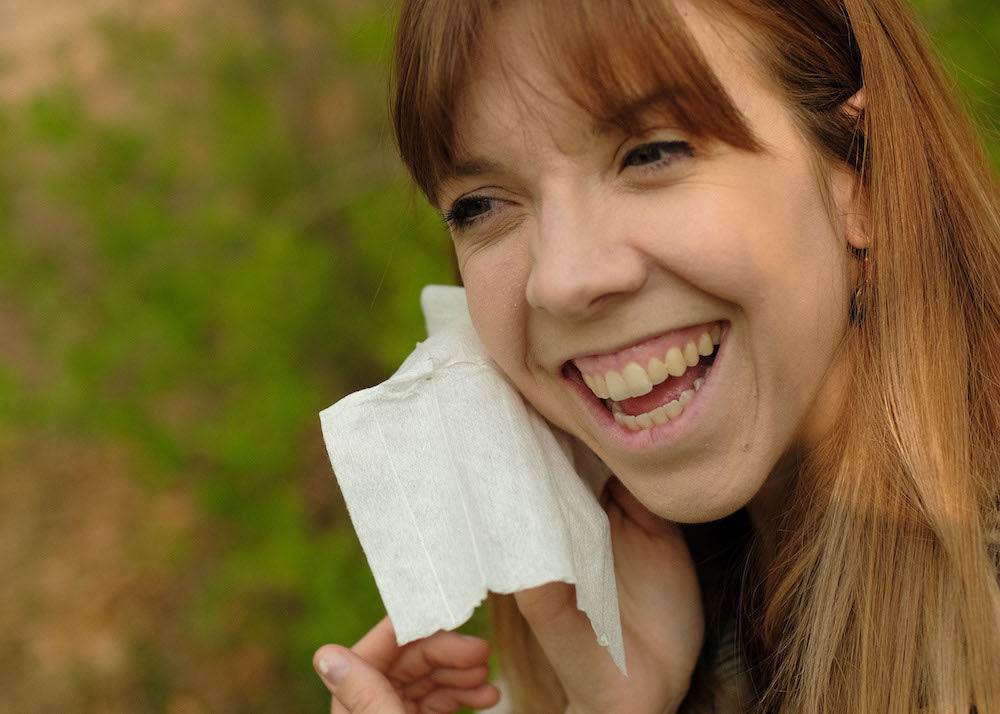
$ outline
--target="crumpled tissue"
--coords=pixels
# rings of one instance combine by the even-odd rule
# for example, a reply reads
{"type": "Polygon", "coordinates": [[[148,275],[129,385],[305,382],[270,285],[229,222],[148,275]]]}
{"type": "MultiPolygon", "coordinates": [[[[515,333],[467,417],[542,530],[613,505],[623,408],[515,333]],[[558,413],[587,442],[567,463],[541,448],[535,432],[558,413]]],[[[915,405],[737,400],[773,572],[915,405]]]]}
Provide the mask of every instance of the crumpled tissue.
{"type": "Polygon", "coordinates": [[[587,614],[598,639],[624,674],[626,668],[608,520],[596,497],[611,472],[583,445],[545,421],[518,393],[490,359],[475,332],[466,305],[463,288],[428,285],[420,295],[429,335],[385,383],[349,395],[320,413],[324,441],[349,512],[400,645],[465,623],[489,591],[510,593],[556,581],[576,584],[577,607],[587,614]]]}

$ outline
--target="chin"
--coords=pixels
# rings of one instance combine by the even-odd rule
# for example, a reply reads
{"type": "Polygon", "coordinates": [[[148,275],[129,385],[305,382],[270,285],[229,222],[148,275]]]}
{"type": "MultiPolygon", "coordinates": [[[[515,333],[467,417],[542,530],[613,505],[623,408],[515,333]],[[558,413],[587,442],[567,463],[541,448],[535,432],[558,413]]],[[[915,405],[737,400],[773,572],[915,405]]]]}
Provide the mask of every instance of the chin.
{"type": "Polygon", "coordinates": [[[677,523],[693,524],[709,522],[727,517],[749,504],[760,491],[767,480],[770,469],[762,465],[759,469],[747,468],[748,459],[744,453],[743,469],[726,468],[722,465],[710,471],[703,468],[689,469],[681,468],[673,471],[622,468],[618,470],[609,464],[622,482],[645,507],[658,516],[677,523]]]}

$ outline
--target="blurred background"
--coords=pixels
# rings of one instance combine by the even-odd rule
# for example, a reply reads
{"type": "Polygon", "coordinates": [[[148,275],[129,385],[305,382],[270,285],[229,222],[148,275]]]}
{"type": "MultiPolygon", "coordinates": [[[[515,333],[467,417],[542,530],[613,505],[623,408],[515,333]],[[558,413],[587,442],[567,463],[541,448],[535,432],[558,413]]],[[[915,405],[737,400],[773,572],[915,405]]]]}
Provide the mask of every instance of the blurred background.
{"type": "MultiPolygon", "coordinates": [[[[325,641],[352,643],[384,613],[343,506],[322,443],[317,413],[347,393],[383,380],[424,335],[417,297],[424,283],[453,281],[450,246],[442,223],[411,188],[396,161],[386,114],[386,72],[396,3],[352,0],[0,0],[0,712],[319,712],[328,708],[328,695],[311,670],[311,652],[325,641]]],[[[1000,6],[993,0],[915,0],[982,126],[994,156],[1000,160],[1000,6]]]]}

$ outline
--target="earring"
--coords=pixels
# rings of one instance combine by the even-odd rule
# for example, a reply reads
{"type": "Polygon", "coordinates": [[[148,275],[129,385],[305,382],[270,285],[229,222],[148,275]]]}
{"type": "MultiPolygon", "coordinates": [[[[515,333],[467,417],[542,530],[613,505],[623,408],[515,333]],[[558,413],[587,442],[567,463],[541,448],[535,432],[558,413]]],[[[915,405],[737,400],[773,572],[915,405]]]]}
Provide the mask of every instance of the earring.
{"type": "Polygon", "coordinates": [[[863,322],[864,316],[864,311],[860,301],[861,295],[868,282],[868,277],[869,259],[865,249],[849,248],[856,258],[861,259],[861,272],[856,289],[850,298],[849,317],[851,324],[858,326],[863,322]]]}

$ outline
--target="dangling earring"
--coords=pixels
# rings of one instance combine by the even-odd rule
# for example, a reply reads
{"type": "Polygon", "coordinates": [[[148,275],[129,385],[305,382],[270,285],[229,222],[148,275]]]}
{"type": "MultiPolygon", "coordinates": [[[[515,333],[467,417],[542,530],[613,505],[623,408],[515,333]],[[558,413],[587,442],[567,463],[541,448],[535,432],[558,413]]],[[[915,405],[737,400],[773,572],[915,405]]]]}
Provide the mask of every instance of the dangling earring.
{"type": "Polygon", "coordinates": [[[865,249],[857,249],[852,246],[849,248],[855,257],[862,260],[861,267],[861,272],[857,286],[850,300],[849,317],[851,324],[858,326],[863,322],[864,316],[864,311],[860,303],[860,297],[868,282],[868,277],[869,259],[865,249]]]}

